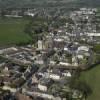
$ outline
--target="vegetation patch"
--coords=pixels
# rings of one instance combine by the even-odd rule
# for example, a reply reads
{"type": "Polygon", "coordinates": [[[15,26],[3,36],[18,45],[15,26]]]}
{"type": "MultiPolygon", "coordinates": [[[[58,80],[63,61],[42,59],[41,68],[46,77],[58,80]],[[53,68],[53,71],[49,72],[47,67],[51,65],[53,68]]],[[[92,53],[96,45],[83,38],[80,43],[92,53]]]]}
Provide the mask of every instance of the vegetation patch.
{"type": "Polygon", "coordinates": [[[100,74],[100,65],[99,65],[94,68],[88,71],[82,73],[80,77],[81,82],[82,81],[85,81],[90,87],[92,90],[92,94],[86,99],[89,100],[99,100],[100,96],[100,76],[99,78],[100,74]]]}
{"type": "Polygon", "coordinates": [[[26,42],[30,41],[30,37],[26,34],[24,32],[25,25],[30,21],[28,19],[24,19],[20,18],[21,19],[17,18],[2,18],[4,19],[0,18],[0,45],[16,44],[22,43],[22,42],[26,43],[26,42]]]}
{"type": "Polygon", "coordinates": [[[98,44],[94,46],[94,51],[98,53],[100,52],[100,44],[98,44]]]}

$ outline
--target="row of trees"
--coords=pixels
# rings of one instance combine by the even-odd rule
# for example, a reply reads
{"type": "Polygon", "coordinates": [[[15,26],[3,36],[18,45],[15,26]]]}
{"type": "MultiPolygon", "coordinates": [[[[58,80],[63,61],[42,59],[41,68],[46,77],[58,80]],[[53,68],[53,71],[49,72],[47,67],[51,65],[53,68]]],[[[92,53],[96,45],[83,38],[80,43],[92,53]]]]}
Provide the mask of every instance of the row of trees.
{"type": "Polygon", "coordinates": [[[39,35],[44,35],[42,34],[48,33],[51,27],[54,29],[56,29],[60,27],[61,26],[65,25],[66,21],[66,18],[55,18],[53,17],[49,18],[41,17],[37,16],[39,17],[35,16],[36,17],[32,18],[30,22],[26,25],[25,29],[25,33],[27,34],[32,38],[33,42],[37,42],[36,41],[39,35]]]}
{"type": "Polygon", "coordinates": [[[89,85],[85,82],[80,80],[80,79],[73,77],[70,81],[70,85],[69,83],[70,88],[79,90],[79,91],[83,93],[83,94],[86,99],[92,92],[92,91],[89,85]]]}
{"type": "Polygon", "coordinates": [[[41,17],[35,17],[32,19],[31,20],[26,26],[25,29],[25,33],[27,34],[32,38],[33,42],[36,42],[38,38],[38,36],[42,34],[43,33],[47,32],[48,31],[48,27],[49,25],[48,20],[45,19],[41,17]]]}

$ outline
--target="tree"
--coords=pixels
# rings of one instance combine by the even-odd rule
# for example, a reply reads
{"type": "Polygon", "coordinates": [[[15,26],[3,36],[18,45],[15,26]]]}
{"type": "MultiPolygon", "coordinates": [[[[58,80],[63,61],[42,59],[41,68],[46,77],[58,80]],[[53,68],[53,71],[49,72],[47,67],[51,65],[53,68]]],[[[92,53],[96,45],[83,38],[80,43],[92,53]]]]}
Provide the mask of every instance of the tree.
{"type": "Polygon", "coordinates": [[[70,87],[70,88],[78,90],[82,92],[83,94],[84,96],[85,94],[85,97],[89,96],[92,92],[91,88],[90,88],[86,82],[82,81],[80,81],[80,80],[73,77],[70,81],[69,85],[70,87]],[[74,84],[73,85],[73,83],[74,83],[74,84]]]}
{"type": "Polygon", "coordinates": [[[24,32],[30,36],[32,38],[33,42],[36,42],[38,38],[39,35],[42,34],[43,34],[48,31],[48,22],[49,24],[48,20],[44,19],[46,18],[38,17],[36,17],[32,19],[31,22],[28,23],[25,28],[24,32]]]}
{"type": "Polygon", "coordinates": [[[49,92],[54,93],[52,94],[56,94],[60,92],[61,90],[61,86],[58,84],[54,84],[49,88],[49,92]]]}
{"type": "Polygon", "coordinates": [[[91,88],[89,87],[87,83],[83,82],[79,82],[78,84],[78,86],[79,84],[78,89],[84,93],[86,97],[90,95],[92,92],[91,88]]]}
{"type": "Polygon", "coordinates": [[[4,18],[5,18],[6,11],[5,10],[1,10],[1,17],[4,18]]]}

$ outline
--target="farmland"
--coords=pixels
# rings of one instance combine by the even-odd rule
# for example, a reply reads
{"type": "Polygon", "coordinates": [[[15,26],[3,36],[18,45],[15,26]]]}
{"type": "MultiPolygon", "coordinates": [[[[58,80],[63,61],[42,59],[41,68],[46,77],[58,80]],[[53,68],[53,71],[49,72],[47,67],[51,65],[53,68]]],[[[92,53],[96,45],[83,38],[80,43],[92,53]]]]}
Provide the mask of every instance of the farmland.
{"type": "Polygon", "coordinates": [[[24,42],[25,43],[29,41],[30,39],[30,37],[26,34],[24,32],[25,26],[29,21],[30,20],[19,18],[2,18],[4,19],[0,18],[0,45],[16,44],[17,44],[21,42],[24,42]]]}
{"type": "Polygon", "coordinates": [[[82,73],[80,79],[80,80],[84,81],[89,85],[92,90],[92,94],[89,96],[87,100],[99,100],[100,96],[100,76],[99,78],[100,74],[100,65],[99,65],[94,68],[88,71],[82,73]]]}

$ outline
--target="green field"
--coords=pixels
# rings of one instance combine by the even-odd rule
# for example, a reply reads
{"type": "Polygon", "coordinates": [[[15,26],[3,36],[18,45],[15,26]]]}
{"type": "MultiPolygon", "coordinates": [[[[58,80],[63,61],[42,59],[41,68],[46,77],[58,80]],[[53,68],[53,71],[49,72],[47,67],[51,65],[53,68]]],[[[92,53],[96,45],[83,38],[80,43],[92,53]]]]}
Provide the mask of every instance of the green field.
{"type": "Polygon", "coordinates": [[[5,18],[1,19],[0,17],[0,45],[15,44],[17,44],[21,42],[28,42],[30,39],[30,37],[26,34],[24,32],[25,25],[29,22],[29,20],[20,18],[21,19],[16,18],[18,19],[14,18],[5,18]]]}
{"type": "Polygon", "coordinates": [[[88,98],[87,100],[100,100],[100,65],[99,65],[94,68],[88,71],[82,73],[80,79],[81,80],[87,82],[87,83],[91,88],[93,92],[88,98]]]}

